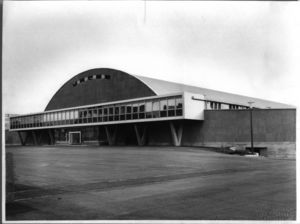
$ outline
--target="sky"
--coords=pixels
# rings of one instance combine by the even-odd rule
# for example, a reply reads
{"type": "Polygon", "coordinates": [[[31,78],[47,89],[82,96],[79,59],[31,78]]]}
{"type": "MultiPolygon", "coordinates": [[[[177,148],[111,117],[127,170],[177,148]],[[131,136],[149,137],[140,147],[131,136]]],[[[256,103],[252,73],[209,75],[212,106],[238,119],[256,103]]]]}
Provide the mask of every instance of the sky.
{"type": "Polygon", "coordinates": [[[54,94],[64,83],[77,74],[89,69],[102,67],[118,69],[131,74],[177,82],[289,104],[299,107],[299,56],[300,22],[298,2],[220,2],[142,1],[46,1],[4,1],[3,12],[3,108],[5,113],[21,114],[43,111],[54,94]]]}

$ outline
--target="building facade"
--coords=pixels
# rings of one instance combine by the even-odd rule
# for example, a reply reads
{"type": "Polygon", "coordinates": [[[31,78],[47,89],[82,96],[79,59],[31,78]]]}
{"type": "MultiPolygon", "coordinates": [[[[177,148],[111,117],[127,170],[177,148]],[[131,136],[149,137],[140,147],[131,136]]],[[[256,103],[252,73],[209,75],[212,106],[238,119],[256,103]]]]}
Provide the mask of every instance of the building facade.
{"type": "Polygon", "coordinates": [[[249,146],[249,110],[253,113],[254,140],[257,145],[266,146],[270,152],[279,151],[278,146],[285,148],[286,154],[293,155],[295,150],[295,121],[296,117],[295,108],[289,105],[207,89],[138,76],[134,76],[114,69],[101,68],[85,71],[75,76],[65,83],[54,95],[43,112],[39,113],[14,116],[10,117],[10,131],[18,134],[22,145],[31,144],[39,145],[44,144],[89,144],[100,145],[104,144],[113,145],[161,145],[225,147],[239,144],[245,146],[249,146]],[[254,102],[254,109],[249,109],[249,102],[254,102]]]}

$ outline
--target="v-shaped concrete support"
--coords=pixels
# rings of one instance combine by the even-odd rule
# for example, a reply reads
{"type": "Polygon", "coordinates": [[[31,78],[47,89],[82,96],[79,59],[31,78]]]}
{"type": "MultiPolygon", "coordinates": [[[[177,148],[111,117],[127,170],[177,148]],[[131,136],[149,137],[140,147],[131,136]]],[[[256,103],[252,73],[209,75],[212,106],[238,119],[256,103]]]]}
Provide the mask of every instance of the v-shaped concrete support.
{"type": "Polygon", "coordinates": [[[146,141],[147,130],[147,126],[141,126],[140,129],[136,123],[134,126],[134,128],[136,135],[137,141],[139,146],[141,146],[145,145],[146,141]]]}
{"type": "Polygon", "coordinates": [[[110,128],[107,126],[105,126],[105,132],[106,130],[107,139],[110,146],[115,145],[116,141],[117,127],[118,126],[113,126],[110,128]]]}
{"type": "Polygon", "coordinates": [[[183,127],[181,123],[180,123],[177,131],[176,128],[173,122],[171,122],[169,123],[170,127],[172,140],[174,146],[180,146],[181,144],[182,135],[183,131],[183,127]]]}
{"type": "Polygon", "coordinates": [[[27,138],[27,134],[28,133],[24,132],[25,134],[25,138],[24,140],[20,131],[18,131],[18,135],[21,143],[23,147],[24,145],[25,147],[27,138]]]}

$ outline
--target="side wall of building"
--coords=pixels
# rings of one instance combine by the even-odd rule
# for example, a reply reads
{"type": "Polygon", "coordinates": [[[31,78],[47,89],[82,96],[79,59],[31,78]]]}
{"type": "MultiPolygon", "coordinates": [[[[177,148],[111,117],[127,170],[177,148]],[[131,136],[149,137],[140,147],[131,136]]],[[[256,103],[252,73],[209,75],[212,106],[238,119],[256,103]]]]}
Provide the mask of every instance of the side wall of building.
{"type": "MultiPolygon", "coordinates": [[[[238,148],[250,147],[250,110],[206,110],[204,121],[183,121],[183,127],[182,146],[197,146],[220,147],[227,147],[234,146],[238,148]]],[[[256,147],[267,147],[267,156],[286,158],[295,158],[296,150],[296,109],[261,109],[259,110],[253,110],[253,123],[254,145],[256,147]]],[[[170,131],[167,125],[160,123],[152,126],[148,141],[149,145],[166,145],[170,144],[170,131]]]]}

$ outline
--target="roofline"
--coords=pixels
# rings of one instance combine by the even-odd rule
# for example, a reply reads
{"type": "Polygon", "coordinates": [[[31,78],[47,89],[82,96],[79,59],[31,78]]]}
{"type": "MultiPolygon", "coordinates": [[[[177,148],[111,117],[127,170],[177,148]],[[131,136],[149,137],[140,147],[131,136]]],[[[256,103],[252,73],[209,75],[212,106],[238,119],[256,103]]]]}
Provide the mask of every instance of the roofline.
{"type": "MultiPolygon", "coordinates": [[[[225,94],[232,95],[238,97],[246,98],[259,101],[266,101],[263,103],[266,103],[281,104],[283,108],[284,105],[286,107],[281,109],[296,108],[298,108],[296,106],[289,104],[279,102],[267,99],[260,98],[234,93],[223,91],[207,88],[193,85],[166,80],[160,79],[144,76],[139,76],[139,77],[157,81],[161,82],[166,82],[172,84],[188,87],[189,87],[206,90],[216,92],[221,94],[225,94]]],[[[201,93],[196,93],[199,94],[205,95],[205,99],[206,97],[208,101],[221,102],[221,101],[214,98],[205,94],[201,93]]],[[[241,103],[237,103],[233,101],[231,101],[230,104],[236,104],[242,105],[241,103]]],[[[194,92],[192,91],[184,91],[187,92],[194,92]]],[[[148,86],[149,86],[147,83],[145,84],[148,86]]],[[[143,81],[144,83],[147,81],[143,81]]],[[[243,106],[247,106],[249,105],[245,105],[243,106]]],[[[268,108],[266,107],[265,107],[266,109],[268,108]]]]}
{"type": "Polygon", "coordinates": [[[154,92],[156,95],[159,95],[150,85],[140,78],[140,76],[129,74],[139,80],[141,82],[154,92]]]}

